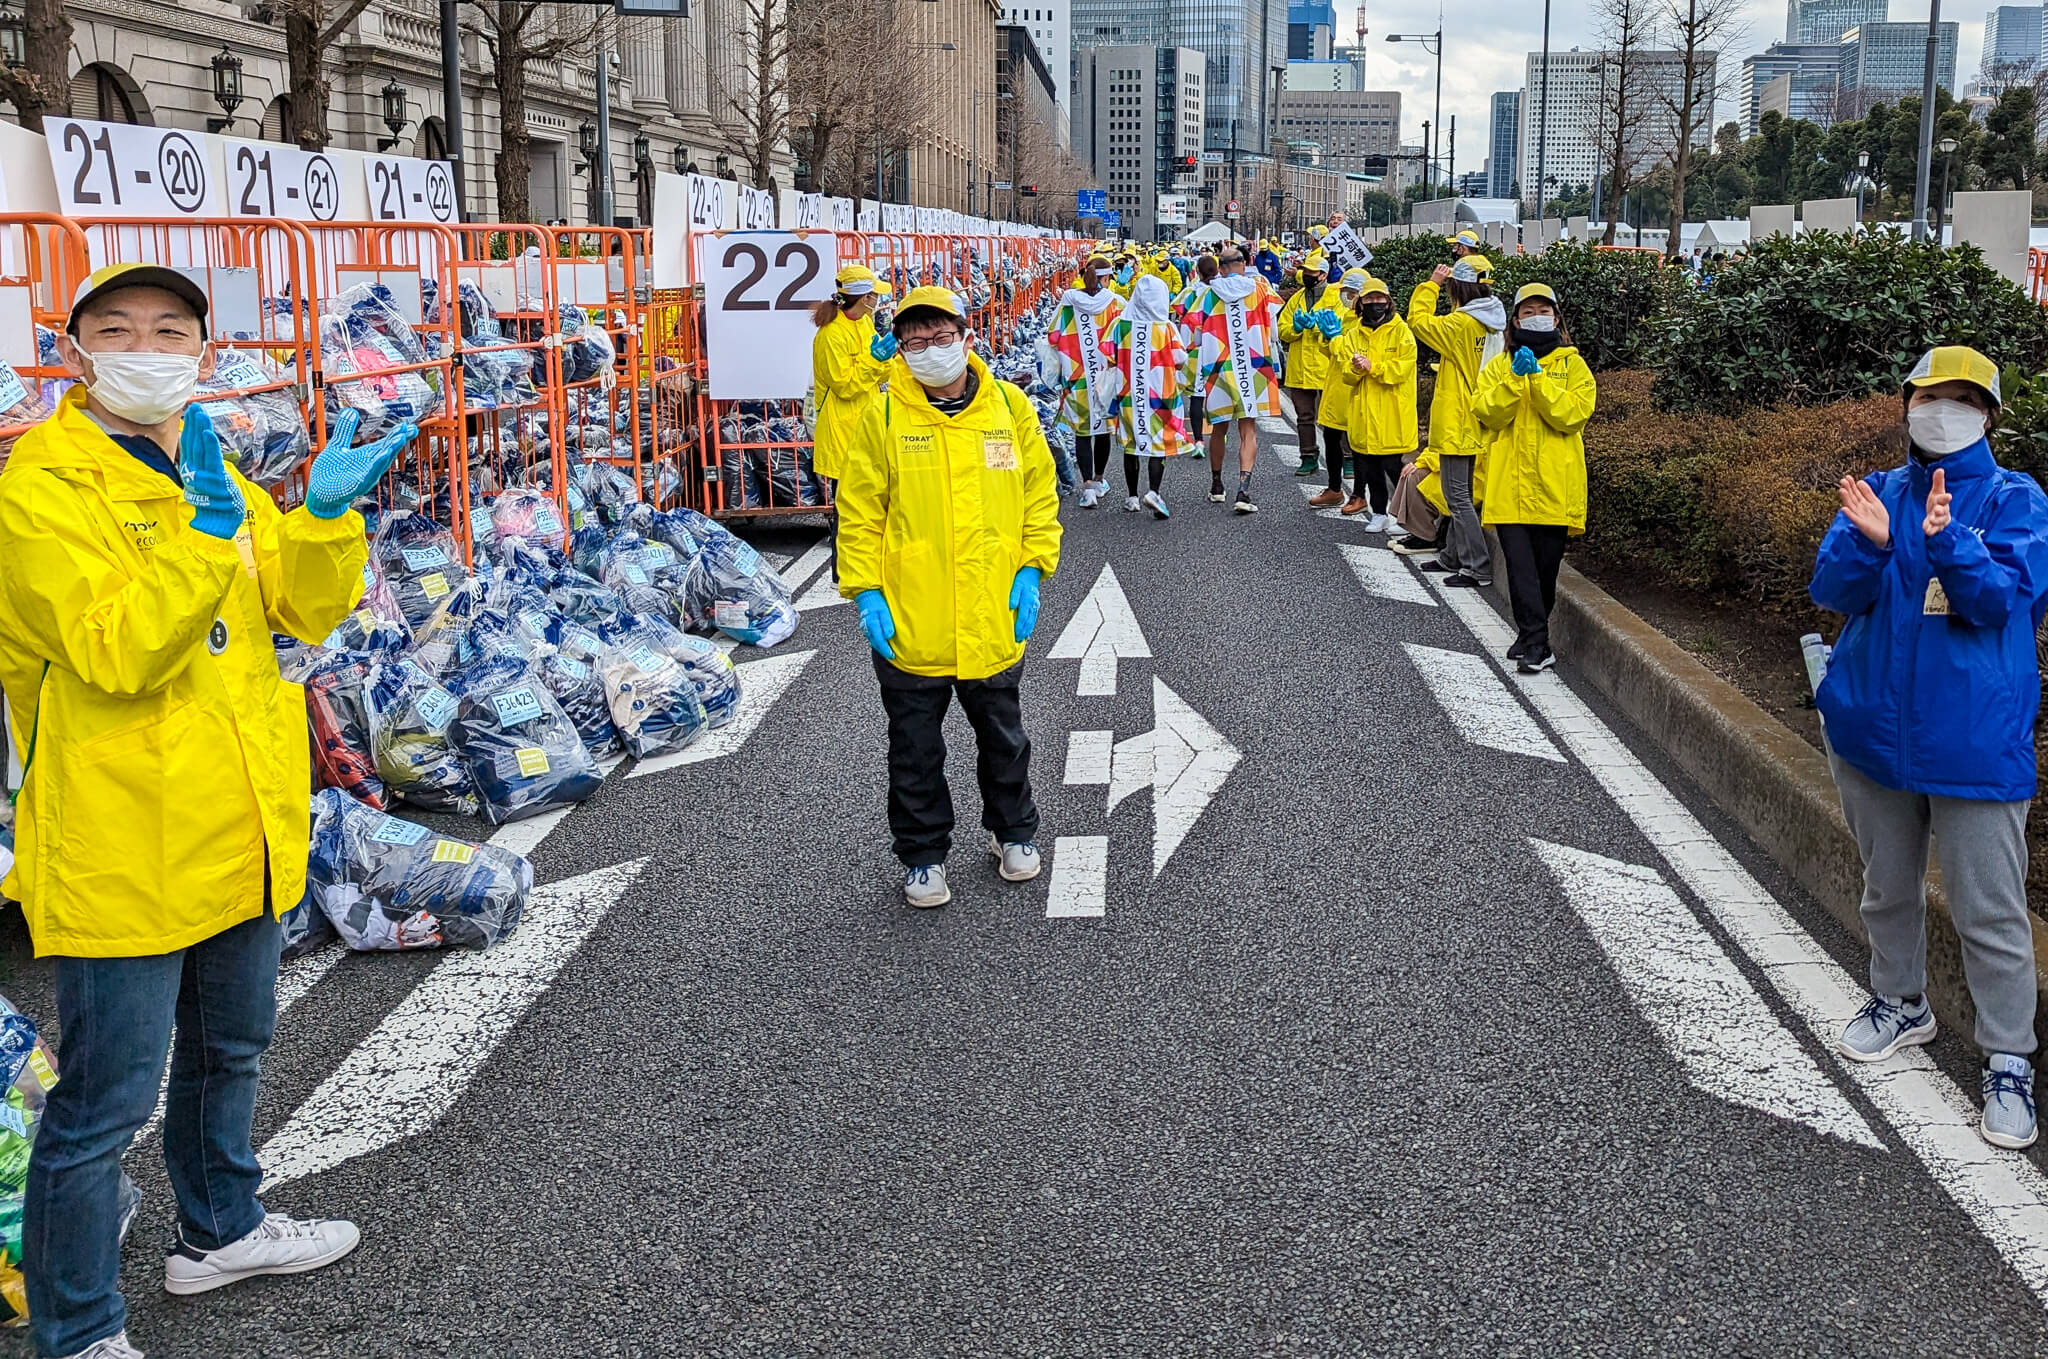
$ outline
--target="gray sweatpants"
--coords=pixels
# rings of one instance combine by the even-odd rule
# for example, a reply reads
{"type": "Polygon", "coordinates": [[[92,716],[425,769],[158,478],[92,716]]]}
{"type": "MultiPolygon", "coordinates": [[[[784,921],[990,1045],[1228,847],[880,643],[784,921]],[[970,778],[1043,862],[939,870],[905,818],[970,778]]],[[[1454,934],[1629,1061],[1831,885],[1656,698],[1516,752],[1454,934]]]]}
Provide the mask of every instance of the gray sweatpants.
{"type": "Polygon", "coordinates": [[[1476,457],[1443,454],[1439,463],[1440,484],[1450,520],[1446,541],[1438,556],[1439,563],[1448,570],[1460,572],[1477,580],[1490,583],[1493,577],[1489,549],[1473,497],[1473,485],[1476,457]]]}
{"type": "Polygon", "coordinates": [[[1936,840],[1950,914],[1960,939],[1966,978],[1977,1013],[1976,1042],[1986,1052],[2027,1056],[2035,1051],[2036,973],[2025,887],[2027,863],[2025,824],[2029,803],[1969,800],[1898,791],[1879,784],[1830,752],[1830,764],[1848,824],[1857,841],[1864,866],[1864,889],[1860,910],[1871,944],[1870,985],[1876,994],[1898,997],[1921,995],[1926,985],[1925,889],[1930,831],[1936,840]]]}

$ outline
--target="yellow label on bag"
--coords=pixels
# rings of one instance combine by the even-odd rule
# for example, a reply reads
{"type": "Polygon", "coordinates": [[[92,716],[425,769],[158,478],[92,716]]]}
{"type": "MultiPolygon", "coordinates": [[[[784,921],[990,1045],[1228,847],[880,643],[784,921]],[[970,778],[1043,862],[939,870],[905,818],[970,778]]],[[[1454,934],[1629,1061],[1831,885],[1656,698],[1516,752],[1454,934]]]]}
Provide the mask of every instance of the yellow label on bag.
{"type": "Polygon", "coordinates": [[[474,859],[475,847],[470,844],[443,839],[436,842],[432,858],[434,862],[469,864],[474,859]]]}
{"type": "Polygon", "coordinates": [[[550,766],[545,750],[541,748],[521,748],[516,751],[518,768],[523,776],[532,777],[549,772],[550,766]]]}
{"type": "Polygon", "coordinates": [[[1923,616],[1948,616],[1951,612],[1950,603],[1939,577],[1930,577],[1923,602],[1923,616]]]}
{"type": "Polygon", "coordinates": [[[428,600],[437,600],[450,593],[450,587],[444,573],[436,572],[419,578],[420,587],[428,600]]]}

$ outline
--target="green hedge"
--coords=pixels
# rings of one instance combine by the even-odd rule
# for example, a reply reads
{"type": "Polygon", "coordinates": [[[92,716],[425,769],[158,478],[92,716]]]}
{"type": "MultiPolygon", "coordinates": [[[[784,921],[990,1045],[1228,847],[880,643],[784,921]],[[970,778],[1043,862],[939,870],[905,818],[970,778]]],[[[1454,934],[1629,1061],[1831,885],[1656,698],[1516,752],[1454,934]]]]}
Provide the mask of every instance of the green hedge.
{"type": "Polygon", "coordinates": [[[1547,283],[1558,295],[1571,340],[1595,372],[1640,365],[1654,358],[1660,339],[1660,321],[1689,285],[1684,275],[1647,252],[1598,249],[1582,243],[1557,243],[1540,254],[1512,255],[1496,261],[1495,291],[1509,307],[1521,285],[1534,282],[1547,283]]]}
{"type": "Polygon", "coordinates": [[[1745,257],[1724,266],[1706,291],[1682,290],[1658,328],[1659,353],[1649,355],[1663,375],[1655,394],[1661,408],[1680,411],[1729,412],[1784,403],[1812,405],[1896,390],[1913,363],[1930,346],[1971,344],[2003,365],[2019,365],[2031,372],[2048,365],[2048,312],[1984,262],[1977,247],[1904,242],[1885,236],[1809,232],[1794,238],[1775,234],[1754,243],[1745,257]]]}

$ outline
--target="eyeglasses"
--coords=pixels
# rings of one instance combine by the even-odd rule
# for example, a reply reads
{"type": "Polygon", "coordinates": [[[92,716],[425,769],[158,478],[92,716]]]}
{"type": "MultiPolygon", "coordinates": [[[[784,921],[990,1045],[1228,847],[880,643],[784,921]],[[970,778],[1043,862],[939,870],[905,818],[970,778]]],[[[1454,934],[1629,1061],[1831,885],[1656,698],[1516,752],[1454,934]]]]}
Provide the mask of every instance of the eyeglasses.
{"type": "Polygon", "coordinates": [[[964,338],[964,332],[951,331],[937,335],[903,340],[899,341],[899,349],[906,354],[921,354],[934,345],[950,345],[958,342],[964,338]]]}

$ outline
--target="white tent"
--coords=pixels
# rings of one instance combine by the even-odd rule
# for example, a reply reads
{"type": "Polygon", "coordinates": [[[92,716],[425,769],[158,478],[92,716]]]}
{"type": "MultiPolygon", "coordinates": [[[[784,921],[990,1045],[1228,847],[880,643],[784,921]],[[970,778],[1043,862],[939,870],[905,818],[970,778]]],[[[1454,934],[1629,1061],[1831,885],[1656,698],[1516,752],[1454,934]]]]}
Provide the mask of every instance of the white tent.
{"type": "Polygon", "coordinates": [[[1219,243],[1232,239],[1235,234],[1230,228],[1219,222],[1212,220],[1202,226],[1187,234],[1185,240],[1199,244],[1219,243]]]}
{"type": "Polygon", "coordinates": [[[1691,244],[1706,250],[1727,250],[1747,247],[1750,237],[1750,225],[1747,220],[1737,219],[1710,220],[1702,225],[1691,244]]]}

